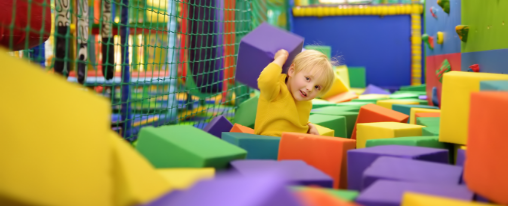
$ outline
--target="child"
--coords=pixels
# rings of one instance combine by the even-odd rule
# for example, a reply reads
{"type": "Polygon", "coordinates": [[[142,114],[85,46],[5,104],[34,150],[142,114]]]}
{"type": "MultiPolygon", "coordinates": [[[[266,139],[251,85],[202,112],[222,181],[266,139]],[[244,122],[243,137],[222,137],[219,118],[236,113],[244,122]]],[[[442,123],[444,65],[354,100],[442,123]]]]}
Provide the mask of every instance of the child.
{"type": "Polygon", "coordinates": [[[267,66],[261,73],[258,79],[258,85],[260,92],[255,123],[255,134],[259,135],[274,136],[281,136],[283,132],[289,132],[306,133],[319,135],[316,126],[308,122],[312,104],[311,100],[318,96],[326,93],[330,88],[333,83],[335,75],[330,61],[327,56],[318,51],[312,50],[306,50],[297,55],[288,70],[287,74],[281,74],[282,68],[288,57],[288,52],[285,50],[279,50],[275,55],[274,61],[267,66]]]}

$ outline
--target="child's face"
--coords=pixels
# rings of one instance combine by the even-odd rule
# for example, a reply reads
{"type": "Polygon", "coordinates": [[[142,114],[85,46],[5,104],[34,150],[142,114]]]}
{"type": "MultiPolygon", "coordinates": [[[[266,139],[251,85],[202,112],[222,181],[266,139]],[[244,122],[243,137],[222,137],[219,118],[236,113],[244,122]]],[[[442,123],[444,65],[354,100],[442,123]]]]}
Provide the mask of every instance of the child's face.
{"type": "Polygon", "coordinates": [[[307,71],[301,71],[296,73],[293,66],[291,66],[288,71],[289,78],[287,84],[289,90],[296,101],[308,101],[314,99],[321,92],[322,86],[321,82],[319,82],[319,79],[309,72],[307,71]]]}

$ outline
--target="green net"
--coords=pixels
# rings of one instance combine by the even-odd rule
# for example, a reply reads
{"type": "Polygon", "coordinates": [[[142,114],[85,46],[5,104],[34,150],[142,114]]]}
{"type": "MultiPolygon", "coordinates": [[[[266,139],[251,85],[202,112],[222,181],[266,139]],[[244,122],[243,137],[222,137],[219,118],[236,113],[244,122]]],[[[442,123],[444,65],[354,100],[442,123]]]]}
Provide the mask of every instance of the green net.
{"type": "Polygon", "coordinates": [[[249,0],[89,0],[6,0],[10,10],[0,24],[3,34],[0,38],[0,44],[10,49],[13,56],[20,57],[41,65],[41,69],[64,76],[68,81],[83,85],[87,89],[110,99],[112,107],[112,129],[119,132],[126,140],[134,141],[140,129],[145,126],[156,126],[172,124],[190,124],[201,128],[214,117],[222,115],[229,119],[233,118],[235,106],[251,96],[248,88],[234,81],[236,58],[240,39],[254,28],[251,11],[252,6],[258,4],[249,0]]]}

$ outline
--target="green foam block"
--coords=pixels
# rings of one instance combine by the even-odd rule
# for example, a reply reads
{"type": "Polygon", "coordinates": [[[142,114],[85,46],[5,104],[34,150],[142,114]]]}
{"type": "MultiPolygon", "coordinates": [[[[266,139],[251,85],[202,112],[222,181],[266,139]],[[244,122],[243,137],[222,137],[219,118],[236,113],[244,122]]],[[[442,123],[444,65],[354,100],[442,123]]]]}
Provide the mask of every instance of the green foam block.
{"type": "Polygon", "coordinates": [[[260,96],[254,96],[245,101],[241,103],[235,112],[234,121],[233,123],[237,123],[244,126],[252,128],[254,128],[255,121],[256,117],[257,108],[259,97],[260,96]]]}
{"type": "Polygon", "coordinates": [[[403,94],[409,94],[421,96],[422,95],[426,95],[426,91],[397,91],[392,94],[398,94],[396,95],[403,94]]]}
{"type": "Polygon", "coordinates": [[[354,99],[350,101],[353,102],[358,102],[369,103],[367,104],[371,103],[376,104],[378,100],[374,99],[354,99]]]}
{"type": "Polygon", "coordinates": [[[337,103],[332,103],[325,100],[317,99],[313,99],[312,102],[312,109],[314,109],[330,106],[335,106],[336,104],[337,103]]]}
{"type": "Polygon", "coordinates": [[[351,88],[365,88],[366,86],[366,71],[364,67],[348,67],[348,69],[350,84],[351,88]]]}
{"type": "Polygon", "coordinates": [[[311,50],[315,50],[319,51],[324,54],[329,58],[327,59],[331,59],[331,47],[329,46],[320,46],[308,45],[304,47],[306,48],[305,49],[311,50]]]}
{"type": "Polygon", "coordinates": [[[414,136],[412,137],[399,137],[395,138],[379,139],[375,139],[367,140],[366,145],[366,147],[371,147],[385,145],[396,145],[417,146],[422,147],[439,148],[448,149],[449,147],[450,146],[446,143],[439,142],[439,136],[414,136]]]}
{"type": "Polygon", "coordinates": [[[313,114],[309,116],[309,122],[325,127],[326,127],[335,131],[335,137],[343,137],[343,138],[347,137],[347,135],[346,118],[342,116],[324,115],[320,114],[313,114]]]}
{"type": "Polygon", "coordinates": [[[156,128],[151,126],[142,128],[138,137],[137,150],[156,168],[174,168],[183,167],[192,168],[213,167],[217,169],[223,169],[227,168],[230,161],[238,159],[244,159],[247,153],[244,149],[226,142],[221,139],[202,130],[189,125],[174,125],[170,126],[161,126],[156,128]]]}
{"type": "Polygon", "coordinates": [[[278,152],[279,144],[281,137],[265,136],[257,135],[245,133],[237,133],[223,132],[221,136],[223,140],[239,147],[247,151],[246,159],[262,159],[277,160],[278,156],[278,152]]]}
{"type": "Polygon", "coordinates": [[[404,86],[400,87],[400,91],[418,91],[425,92],[426,90],[426,85],[424,84],[420,85],[414,86],[404,86]]]}
{"type": "Polygon", "coordinates": [[[312,110],[311,113],[320,112],[318,113],[329,112],[350,112],[359,112],[359,111],[361,107],[360,105],[341,106],[337,106],[336,105],[332,106],[324,107],[312,110]]]}
{"type": "Polygon", "coordinates": [[[369,102],[343,102],[341,103],[337,103],[336,106],[360,106],[360,107],[371,103],[369,102]]]}
{"type": "Polygon", "coordinates": [[[403,113],[407,115],[410,115],[410,112],[411,108],[418,108],[435,109],[439,109],[438,107],[425,105],[411,105],[397,104],[393,104],[392,106],[392,110],[397,111],[403,113]]]}
{"type": "Polygon", "coordinates": [[[311,112],[311,114],[331,115],[334,116],[342,116],[346,118],[346,122],[347,134],[346,138],[350,138],[352,134],[352,132],[356,123],[356,122],[358,116],[358,112],[353,112],[337,110],[319,110],[311,112]]]}
{"type": "Polygon", "coordinates": [[[432,126],[428,127],[422,128],[422,136],[439,136],[440,127],[438,126],[432,126]]]}
{"type": "Polygon", "coordinates": [[[354,201],[359,194],[359,192],[358,191],[350,190],[338,190],[334,189],[316,188],[312,187],[296,186],[291,186],[290,189],[294,191],[303,191],[309,189],[318,189],[327,193],[342,200],[350,202],[354,201]]]}
{"type": "Polygon", "coordinates": [[[440,117],[420,117],[416,119],[416,124],[428,127],[439,127],[440,125],[440,117]]]}

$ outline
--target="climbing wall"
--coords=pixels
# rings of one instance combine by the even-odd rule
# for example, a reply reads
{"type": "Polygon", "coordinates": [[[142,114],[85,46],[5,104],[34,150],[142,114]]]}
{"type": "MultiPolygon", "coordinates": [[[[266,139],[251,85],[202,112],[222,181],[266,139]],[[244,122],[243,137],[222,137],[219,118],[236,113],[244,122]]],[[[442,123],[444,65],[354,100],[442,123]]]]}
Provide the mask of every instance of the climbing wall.
{"type": "Polygon", "coordinates": [[[442,0],[440,1],[427,1],[425,8],[425,34],[423,34],[423,40],[425,44],[426,74],[426,90],[431,104],[439,103],[441,94],[441,83],[440,78],[444,72],[453,71],[471,71],[493,73],[508,73],[508,57],[508,39],[502,37],[508,36],[508,6],[508,2],[504,1],[449,0],[442,0]],[[437,96],[438,100],[434,100],[437,96]]]}

